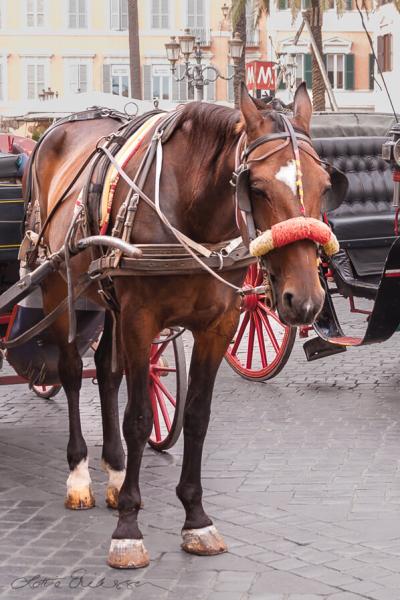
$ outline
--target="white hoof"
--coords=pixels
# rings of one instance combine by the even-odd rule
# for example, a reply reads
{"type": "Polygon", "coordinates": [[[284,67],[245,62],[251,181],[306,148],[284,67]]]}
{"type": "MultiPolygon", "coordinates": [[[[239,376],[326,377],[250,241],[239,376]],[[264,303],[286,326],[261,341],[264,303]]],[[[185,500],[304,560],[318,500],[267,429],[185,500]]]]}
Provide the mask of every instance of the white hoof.
{"type": "Polygon", "coordinates": [[[108,559],[108,565],[114,568],[125,569],[134,569],[148,566],[150,561],[149,556],[142,539],[138,540],[134,539],[112,539],[111,542],[108,559]]]}
{"type": "Polygon", "coordinates": [[[210,526],[198,529],[187,529],[182,530],[182,537],[183,541],[181,546],[183,550],[189,553],[206,556],[218,555],[227,551],[227,547],[222,536],[219,533],[215,526],[210,526]]]}
{"type": "Polygon", "coordinates": [[[125,469],[122,471],[116,471],[109,466],[105,461],[102,461],[102,467],[104,471],[108,474],[108,482],[106,492],[106,503],[108,507],[113,509],[117,509],[118,503],[119,493],[125,478],[126,473],[125,469]]]}
{"type": "Polygon", "coordinates": [[[95,505],[95,501],[91,486],[91,479],[88,467],[88,459],[86,458],[80,462],[70,474],[67,481],[67,494],[65,502],[65,507],[74,510],[81,510],[93,508],[95,505]]]}

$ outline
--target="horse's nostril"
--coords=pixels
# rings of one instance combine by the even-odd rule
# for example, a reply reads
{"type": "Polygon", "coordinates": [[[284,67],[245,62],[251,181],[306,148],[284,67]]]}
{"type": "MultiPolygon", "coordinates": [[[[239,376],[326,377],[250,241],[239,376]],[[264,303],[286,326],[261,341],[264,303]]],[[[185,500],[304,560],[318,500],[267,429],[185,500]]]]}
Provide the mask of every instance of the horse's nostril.
{"type": "Polygon", "coordinates": [[[283,302],[288,308],[292,308],[293,300],[294,295],[290,292],[285,292],[283,295],[283,302]]]}

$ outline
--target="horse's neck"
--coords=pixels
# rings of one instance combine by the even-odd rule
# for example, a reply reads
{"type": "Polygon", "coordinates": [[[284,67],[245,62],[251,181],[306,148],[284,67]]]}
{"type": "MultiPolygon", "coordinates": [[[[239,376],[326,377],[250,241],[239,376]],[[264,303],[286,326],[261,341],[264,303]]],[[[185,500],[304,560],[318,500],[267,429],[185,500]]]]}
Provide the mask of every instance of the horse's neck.
{"type": "Polygon", "coordinates": [[[183,216],[184,225],[192,235],[204,242],[215,242],[233,238],[240,235],[236,225],[235,210],[232,187],[230,182],[234,168],[234,161],[235,147],[228,153],[222,154],[214,164],[205,166],[196,156],[194,151],[188,170],[183,169],[181,176],[189,181],[182,188],[181,202],[187,205],[183,216]]]}

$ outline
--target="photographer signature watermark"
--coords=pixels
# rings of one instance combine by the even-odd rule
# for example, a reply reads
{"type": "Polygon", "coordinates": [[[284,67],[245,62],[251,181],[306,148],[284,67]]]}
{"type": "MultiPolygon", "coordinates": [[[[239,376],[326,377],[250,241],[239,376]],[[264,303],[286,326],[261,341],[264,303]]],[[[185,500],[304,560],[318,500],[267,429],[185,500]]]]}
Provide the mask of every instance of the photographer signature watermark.
{"type": "Polygon", "coordinates": [[[154,584],[147,582],[136,581],[132,579],[123,579],[109,578],[105,576],[91,576],[86,569],[77,569],[67,575],[60,577],[59,576],[53,577],[40,574],[29,575],[17,578],[11,582],[11,590],[29,589],[34,590],[57,589],[68,589],[72,590],[85,589],[105,589],[117,591],[135,590],[146,585],[152,585],[154,588],[154,584]]]}

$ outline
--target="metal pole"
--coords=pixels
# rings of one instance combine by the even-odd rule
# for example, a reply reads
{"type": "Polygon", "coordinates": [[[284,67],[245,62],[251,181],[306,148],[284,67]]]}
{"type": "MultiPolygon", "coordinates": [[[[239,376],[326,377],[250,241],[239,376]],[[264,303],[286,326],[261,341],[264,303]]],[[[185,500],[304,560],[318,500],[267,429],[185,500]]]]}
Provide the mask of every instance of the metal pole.
{"type": "Polygon", "coordinates": [[[336,112],[340,111],[339,110],[328,76],[326,71],[325,66],[318,48],[315,41],[308,19],[303,16],[304,23],[310,37],[311,45],[319,67],[326,89],[331,106],[331,109],[336,112]]]}

